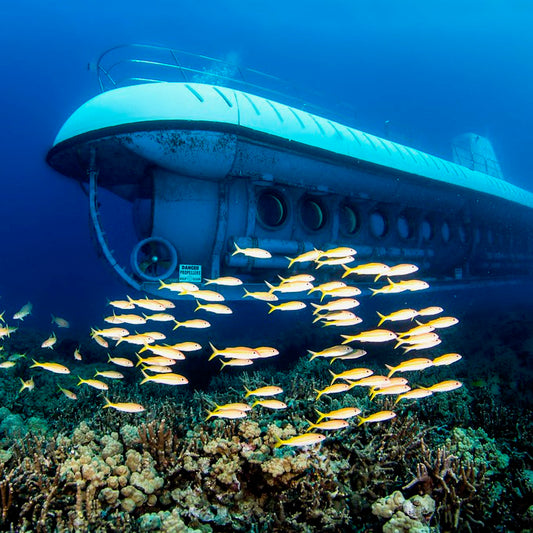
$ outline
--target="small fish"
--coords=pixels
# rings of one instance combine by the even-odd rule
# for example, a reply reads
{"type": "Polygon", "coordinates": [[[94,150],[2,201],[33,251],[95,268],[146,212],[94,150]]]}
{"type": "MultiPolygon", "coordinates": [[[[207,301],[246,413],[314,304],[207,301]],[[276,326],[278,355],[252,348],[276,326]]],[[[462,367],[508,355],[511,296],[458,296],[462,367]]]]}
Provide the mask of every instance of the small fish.
{"type": "Polygon", "coordinates": [[[0,369],[8,369],[13,367],[17,364],[16,363],[15,361],[11,361],[7,360],[9,361],[4,361],[1,363],[0,364],[0,369]]]}
{"type": "Polygon", "coordinates": [[[389,270],[386,274],[388,277],[392,277],[408,275],[415,272],[419,270],[419,267],[413,264],[399,264],[397,265],[391,266],[389,270]]]}
{"type": "Polygon", "coordinates": [[[227,366],[235,366],[239,367],[244,366],[248,366],[253,364],[253,359],[231,358],[223,362],[222,360],[222,364],[221,369],[222,370],[227,366]]]}
{"type": "Polygon", "coordinates": [[[264,249],[260,248],[240,248],[234,241],[235,251],[231,254],[233,256],[239,253],[249,257],[260,259],[268,259],[272,257],[272,254],[268,251],[264,249]]]}
{"type": "Polygon", "coordinates": [[[452,364],[455,362],[459,361],[462,357],[460,354],[456,353],[450,353],[439,356],[433,359],[433,366],[443,366],[452,364]]]}
{"type": "Polygon", "coordinates": [[[177,343],[173,345],[171,345],[171,347],[181,351],[184,352],[189,352],[196,351],[202,349],[202,347],[199,343],[195,342],[188,341],[184,341],[184,342],[177,343]]]}
{"type": "Polygon", "coordinates": [[[405,332],[397,334],[400,339],[423,335],[431,332],[435,329],[432,325],[422,324],[424,325],[419,325],[405,332]]]}
{"type": "Polygon", "coordinates": [[[312,288],[307,294],[311,294],[316,291],[320,291],[322,293],[327,292],[332,290],[346,287],[346,283],[345,283],[341,281],[333,281],[329,282],[326,282],[312,288]]]}
{"type": "Polygon", "coordinates": [[[139,345],[143,346],[147,344],[151,344],[155,343],[155,339],[147,334],[145,333],[143,334],[127,335],[117,339],[117,347],[121,342],[126,342],[130,344],[139,345]]]}
{"type": "Polygon", "coordinates": [[[128,310],[133,309],[135,308],[135,304],[133,302],[124,300],[116,300],[114,301],[108,301],[108,304],[116,308],[124,310],[128,310]]]}
{"type": "Polygon", "coordinates": [[[420,399],[432,395],[433,391],[425,389],[418,388],[409,391],[402,394],[398,395],[394,403],[395,404],[404,399],[420,399]]]}
{"type": "Polygon", "coordinates": [[[352,286],[346,286],[344,287],[340,287],[322,291],[321,300],[327,296],[336,298],[341,297],[350,297],[357,296],[361,294],[361,290],[359,288],[352,286]]]}
{"type": "Polygon", "coordinates": [[[378,387],[387,386],[391,384],[391,379],[385,376],[377,375],[373,375],[353,382],[351,383],[355,386],[372,387],[378,387]]]}
{"type": "Polygon", "coordinates": [[[205,283],[206,285],[210,284],[214,284],[224,286],[238,286],[243,284],[243,283],[239,278],[228,276],[224,277],[220,277],[215,279],[205,279],[205,283]]]}
{"type": "Polygon", "coordinates": [[[60,317],[54,316],[52,313],[51,318],[51,323],[56,325],[61,328],[68,328],[70,327],[70,323],[65,319],[60,317]]]}
{"type": "Polygon", "coordinates": [[[260,358],[267,358],[279,355],[279,351],[276,348],[264,346],[259,347],[255,348],[255,350],[259,355],[260,358]]]}
{"type": "Polygon", "coordinates": [[[426,325],[432,326],[437,329],[450,327],[458,323],[459,321],[457,318],[453,317],[440,317],[427,322],[426,325]]]}
{"type": "Polygon", "coordinates": [[[406,384],[401,385],[396,385],[388,386],[375,390],[370,393],[370,400],[373,400],[376,396],[381,395],[398,395],[410,391],[411,387],[406,384]]]}
{"type": "Polygon", "coordinates": [[[303,302],[299,301],[290,301],[275,305],[268,303],[270,307],[268,314],[272,313],[272,312],[277,310],[282,311],[292,311],[304,309],[307,305],[303,302]]]}
{"type": "Polygon", "coordinates": [[[141,404],[129,402],[125,402],[112,403],[106,396],[105,399],[106,403],[102,408],[112,408],[119,411],[123,412],[132,413],[137,413],[145,411],[145,408],[141,404]]]}
{"type": "Polygon", "coordinates": [[[227,358],[234,359],[252,359],[259,358],[260,354],[255,349],[248,347],[241,346],[235,347],[229,347],[222,349],[218,349],[210,342],[209,344],[212,350],[212,353],[208,360],[212,360],[216,356],[220,355],[227,358]]]}
{"type": "Polygon", "coordinates": [[[73,392],[67,389],[62,388],[59,384],[58,387],[63,394],[68,398],[71,400],[77,400],[77,395],[73,392]]]}
{"type": "Polygon", "coordinates": [[[323,441],[326,437],[325,435],[317,433],[305,433],[284,440],[277,437],[277,441],[274,447],[277,448],[285,445],[293,447],[300,447],[314,445],[319,443],[323,441]]]}
{"type": "Polygon", "coordinates": [[[32,376],[29,380],[25,381],[21,378],[19,378],[22,384],[20,389],[19,392],[20,394],[23,390],[27,389],[30,391],[32,391],[33,390],[35,386],[34,381],[32,376]]]}
{"type": "Polygon", "coordinates": [[[141,385],[147,382],[154,382],[160,384],[170,385],[174,386],[179,385],[183,385],[188,383],[188,379],[181,375],[173,373],[156,374],[151,376],[147,375],[144,371],[142,371],[144,378],[140,383],[141,385]]]}
{"type": "Polygon", "coordinates": [[[31,302],[29,302],[23,306],[20,310],[13,315],[13,319],[18,320],[24,320],[25,317],[30,315],[32,311],[33,306],[31,302]]]}
{"type": "Polygon", "coordinates": [[[233,312],[231,308],[225,305],[221,304],[202,304],[198,302],[195,311],[202,310],[216,314],[232,314],[233,312]]]}
{"type": "Polygon", "coordinates": [[[278,386],[265,386],[252,390],[250,390],[245,387],[246,393],[244,397],[246,398],[249,396],[261,396],[268,397],[277,395],[283,393],[283,389],[278,386]]]}
{"type": "Polygon", "coordinates": [[[420,386],[420,388],[432,391],[433,392],[445,392],[453,390],[462,387],[462,382],[455,380],[447,380],[435,384],[428,387],[424,387],[420,386]]]}
{"type": "MultiPolygon", "coordinates": [[[[113,323],[124,323],[134,325],[141,325],[146,324],[146,318],[135,314],[123,314],[119,315],[114,315],[114,319],[113,323]]],[[[110,322],[109,319],[105,321],[110,322]]]]}
{"type": "Polygon", "coordinates": [[[396,366],[385,365],[389,370],[388,378],[392,377],[393,374],[397,372],[401,372],[416,371],[425,369],[433,365],[433,363],[430,359],[424,358],[417,358],[405,361],[396,366]]]}
{"type": "Polygon", "coordinates": [[[108,362],[110,362],[116,365],[124,367],[133,367],[134,363],[130,360],[126,358],[120,357],[111,357],[109,353],[108,356],[108,362]]]}
{"type": "Polygon", "coordinates": [[[198,286],[192,283],[188,282],[176,282],[166,283],[159,279],[160,285],[157,290],[167,289],[173,292],[181,292],[186,291],[187,293],[196,291],[200,290],[198,286]]]}
{"type": "Polygon", "coordinates": [[[396,348],[404,344],[416,345],[430,343],[440,338],[437,333],[431,332],[409,337],[407,338],[403,338],[397,339],[397,344],[396,342],[395,348],[396,348]]]}
{"type": "Polygon", "coordinates": [[[142,370],[151,372],[155,374],[160,373],[171,373],[172,369],[171,368],[167,366],[155,365],[149,365],[143,364],[141,367],[142,370]]]}
{"type": "Polygon", "coordinates": [[[358,426],[359,426],[365,423],[375,423],[389,420],[397,416],[395,412],[389,411],[380,411],[372,414],[367,417],[363,417],[359,416],[359,421],[358,426]]]}
{"type": "Polygon", "coordinates": [[[327,358],[345,356],[350,354],[354,351],[352,347],[341,345],[336,345],[331,347],[330,347],[320,351],[316,352],[309,350],[308,351],[312,356],[310,359],[310,361],[318,357],[322,357],[327,358]]]}
{"type": "Polygon", "coordinates": [[[340,335],[345,339],[342,344],[350,343],[356,340],[360,342],[370,342],[374,343],[381,342],[385,342],[396,339],[397,335],[393,332],[388,330],[382,329],[375,329],[373,330],[364,331],[358,334],[354,335],[340,335]]]}
{"type": "Polygon", "coordinates": [[[352,298],[342,298],[340,299],[332,300],[322,305],[320,305],[313,303],[310,304],[316,309],[313,311],[313,315],[316,315],[324,311],[328,312],[341,311],[352,309],[360,305],[360,302],[352,298]]]}
{"type": "Polygon", "coordinates": [[[337,383],[327,386],[323,390],[314,389],[317,394],[315,400],[319,400],[322,395],[336,394],[348,391],[354,386],[353,383],[337,383]]]}
{"type": "Polygon", "coordinates": [[[82,356],[80,352],[80,346],[78,346],[74,351],[73,357],[74,355],[75,360],[81,361],[82,360],[82,356]]]}
{"type": "Polygon", "coordinates": [[[331,376],[332,374],[332,378],[331,385],[338,379],[342,379],[350,381],[356,381],[372,375],[374,373],[373,370],[366,368],[354,368],[345,371],[338,374],[333,373],[330,369],[331,376]]]}
{"type": "Polygon", "coordinates": [[[254,402],[251,407],[253,408],[254,407],[258,405],[269,409],[276,410],[280,410],[285,409],[287,408],[287,404],[281,401],[273,399],[262,399],[254,401],[254,402]]]}
{"type": "Polygon", "coordinates": [[[269,302],[274,301],[278,301],[278,297],[274,294],[266,291],[260,291],[252,292],[248,291],[246,288],[244,289],[245,293],[242,298],[249,297],[262,301],[266,301],[269,302]]]}
{"type": "Polygon", "coordinates": [[[139,307],[153,311],[163,311],[167,308],[164,304],[159,301],[154,299],[150,299],[147,297],[143,299],[137,299],[135,300],[128,296],[127,295],[127,300],[139,307]]]}
{"type": "Polygon", "coordinates": [[[174,331],[180,327],[200,329],[207,328],[212,325],[207,321],[202,319],[190,319],[192,320],[180,321],[174,320],[175,324],[176,324],[173,329],[174,331]]]}
{"type": "Polygon", "coordinates": [[[313,429],[319,429],[328,431],[335,430],[343,429],[349,426],[349,422],[343,419],[332,419],[327,421],[312,423],[310,421],[306,421],[310,424],[306,431],[313,429]]]}
{"type": "Polygon", "coordinates": [[[347,319],[331,320],[327,320],[323,321],[323,327],[328,327],[332,326],[337,327],[346,327],[356,325],[362,323],[362,318],[355,316],[353,318],[347,319]]]}
{"type": "Polygon", "coordinates": [[[344,310],[337,311],[330,311],[323,314],[319,314],[314,318],[313,323],[315,323],[320,320],[330,321],[347,320],[356,318],[356,315],[350,311],[344,310]]]}
{"type": "Polygon", "coordinates": [[[161,332],[153,331],[148,331],[141,334],[139,335],[149,338],[153,339],[157,341],[166,339],[166,335],[161,332]]]}
{"type": "Polygon", "coordinates": [[[414,350],[418,351],[426,349],[432,348],[440,344],[443,341],[439,338],[436,339],[420,343],[416,343],[406,348],[404,348],[404,354],[414,350]]]}
{"type": "Polygon", "coordinates": [[[287,260],[289,260],[289,264],[287,268],[291,268],[294,263],[298,263],[305,262],[315,261],[323,252],[315,248],[315,249],[301,254],[294,258],[286,257],[287,260]]]}
{"type": "Polygon", "coordinates": [[[315,280],[315,277],[309,274],[297,274],[299,275],[294,275],[287,278],[283,278],[282,276],[278,275],[278,277],[280,280],[282,284],[284,284],[294,282],[311,282],[315,280]]]}
{"type": "Polygon", "coordinates": [[[8,359],[10,361],[16,361],[23,358],[26,358],[26,353],[14,353],[10,355],[8,359]]]}
{"type": "Polygon", "coordinates": [[[266,281],[264,282],[268,287],[270,292],[273,293],[277,292],[284,293],[288,293],[305,292],[314,287],[310,282],[299,281],[283,282],[276,286],[273,285],[266,281]]]}
{"type": "Polygon", "coordinates": [[[243,410],[235,409],[219,409],[212,411],[207,411],[208,413],[206,420],[210,419],[211,417],[215,417],[229,419],[236,419],[243,418],[247,416],[247,412],[243,410]]]}
{"type": "Polygon", "coordinates": [[[175,308],[175,303],[169,300],[165,299],[155,299],[151,301],[161,304],[165,309],[170,309],[175,308]]]}
{"type": "Polygon", "coordinates": [[[70,374],[70,370],[65,366],[58,363],[50,362],[45,362],[41,363],[33,359],[34,364],[29,367],[32,368],[37,367],[42,368],[53,373],[62,374],[70,374]]]}
{"type": "Polygon", "coordinates": [[[427,282],[420,280],[404,280],[394,284],[400,286],[405,289],[412,292],[415,291],[423,290],[429,288],[429,284],[427,282]]]}
{"type": "Polygon", "coordinates": [[[102,347],[107,348],[109,347],[109,345],[107,341],[102,337],[98,335],[95,335],[92,337],[94,341],[102,347]]]}
{"type": "Polygon", "coordinates": [[[360,414],[361,410],[356,407],[347,407],[324,413],[323,413],[315,409],[319,417],[316,423],[318,423],[325,418],[328,419],[342,420],[351,418],[356,416],[360,414]]]}
{"type": "Polygon", "coordinates": [[[350,256],[353,256],[357,254],[356,250],[350,247],[338,247],[321,252],[318,258],[319,260],[323,257],[334,258],[342,258],[350,256]]]}
{"type": "Polygon", "coordinates": [[[137,353],[138,363],[137,361],[136,367],[142,364],[149,365],[172,366],[176,364],[176,361],[167,357],[163,356],[155,356],[143,358],[137,353]]]}
{"type": "Polygon", "coordinates": [[[116,340],[129,335],[129,331],[124,328],[120,328],[110,328],[102,329],[98,330],[94,328],[91,328],[91,338],[99,337],[103,337],[112,339],[116,340]]]}
{"type": "Polygon", "coordinates": [[[78,381],[78,386],[85,384],[93,388],[100,390],[108,390],[109,388],[107,384],[106,383],[99,380],[93,379],[84,379],[78,376],[79,382],[78,381]]]}
{"type": "Polygon", "coordinates": [[[443,312],[443,308],[436,306],[432,306],[434,307],[429,307],[421,309],[418,311],[418,315],[421,316],[431,316],[442,313],[443,312]]]}
{"type": "Polygon", "coordinates": [[[316,269],[318,269],[325,265],[331,266],[338,265],[343,265],[348,264],[354,261],[355,259],[354,257],[348,256],[347,257],[331,258],[332,259],[318,260],[320,259],[315,260],[316,266],[317,264],[316,269]]]}
{"type": "Polygon", "coordinates": [[[391,269],[388,265],[381,263],[366,263],[368,264],[359,265],[355,267],[349,267],[343,266],[345,271],[342,276],[342,279],[352,274],[361,275],[372,275],[377,276],[376,280],[381,276],[387,273],[391,269]]]}
{"type": "Polygon", "coordinates": [[[198,300],[204,300],[210,302],[218,302],[226,300],[223,295],[215,291],[209,290],[199,290],[192,292],[183,291],[178,294],[181,295],[191,295],[198,300]]]}
{"type": "Polygon", "coordinates": [[[355,349],[357,350],[352,350],[352,352],[345,355],[338,356],[331,358],[330,363],[331,365],[334,361],[338,360],[342,360],[341,361],[358,359],[358,358],[362,357],[368,353],[365,350],[361,349],[355,349]]]}
{"type": "Polygon", "coordinates": [[[139,351],[140,354],[146,350],[151,351],[155,355],[162,356],[169,359],[178,360],[185,360],[185,356],[183,352],[171,346],[165,345],[144,345],[139,351]]]}
{"type": "Polygon", "coordinates": [[[238,410],[246,412],[250,411],[252,407],[249,405],[245,403],[241,402],[237,402],[233,403],[230,403],[222,405],[218,405],[215,403],[215,408],[214,412],[218,411],[227,410],[238,410]]]}
{"type": "Polygon", "coordinates": [[[377,289],[371,288],[372,296],[379,294],[394,294],[403,292],[409,290],[409,288],[400,284],[401,283],[395,283],[390,280],[390,278],[387,278],[389,284],[377,289]]]}
{"type": "Polygon", "coordinates": [[[380,327],[384,321],[398,321],[411,320],[417,316],[418,312],[414,309],[403,309],[398,311],[391,313],[387,315],[384,315],[378,312],[377,313],[380,318],[380,320],[377,326],[380,327]]]}
{"type": "Polygon", "coordinates": [[[108,370],[106,371],[96,371],[94,377],[98,377],[99,376],[110,379],[124,379],[124,375],[121,373],[116,371],[108,370]]]}
{"type": "Polygon", "coordinates": [[[57,336],[56,338],[55,333],[51,333],[53,334],[41,344],[41,348],[48,348],[52,349],[54,345],[55,345],[57,341],[57,336]]]}

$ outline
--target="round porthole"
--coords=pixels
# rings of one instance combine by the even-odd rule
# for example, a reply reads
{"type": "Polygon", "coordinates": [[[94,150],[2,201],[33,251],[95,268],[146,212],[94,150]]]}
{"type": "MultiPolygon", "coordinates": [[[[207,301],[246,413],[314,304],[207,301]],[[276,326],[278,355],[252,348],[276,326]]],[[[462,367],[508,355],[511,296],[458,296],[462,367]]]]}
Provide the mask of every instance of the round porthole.
{"type": "Polygon", "coordinates": [[[449,225],[446,221],[442,223],[441,230],[441,234],[443,242],[448,243],[450,239],[450,227],[449,225]]]}
{"type": "Polygon", "coordinates": [[[429,220],[425,219],[421,222],[420,228],[421,238],[425,241],[429,241],[432,239],[433,235],[433,230],[432,225],[429,220]]]}
{"type": "Polygon", "coordinates": [[[317,231],[321,229],[326,225],[327,219],[326,210],[322,202],[317,198],[311,197],[307,197],[302,200],[300,207],[300,213],[302,222],[306,229],[313,231],[317,231]]]}
{"type": "Polygon", "coordinates": [[[352,235],[356,233],[359,227],[359,222],[356,210],[352,205],[348,204],[344,204],[340,206],[339,215],[339,224],[341,232],[347,235],[352,235]]]}
{"type": "Polygon", "coordinates": [[[285,221],[287,217],[287,205],[285,199],[279,191],[273,190],[265,190],[267,191],[262,191],[257,200],[257,217],[260,223],[269,228],[276,228],[282,225],[285,221]]]}
{"type": "Polygon", "coordinates": [[[397,228],[398,234],[402,239],[406,240],[412,238],[413,232],[412,225],[406,215],[400,215],[397,220],[397,228]]]}
{"type": "Polygon", "coordinates": [[[381,238],[385,236],[387,232],[387,222],[384,215],[380,211],[375,211],[370,214],[369,220],[370,228],[371,233],[374,237],[381,238]]]}

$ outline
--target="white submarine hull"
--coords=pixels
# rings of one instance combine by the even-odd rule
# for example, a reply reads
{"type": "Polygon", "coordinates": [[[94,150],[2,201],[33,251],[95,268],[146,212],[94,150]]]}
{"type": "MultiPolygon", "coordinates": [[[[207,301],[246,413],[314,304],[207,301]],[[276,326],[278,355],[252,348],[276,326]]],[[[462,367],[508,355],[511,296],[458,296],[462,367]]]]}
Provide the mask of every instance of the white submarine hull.
{"type": "MultiPolygon", "coordinates": [[[[141,249],[134,250],[133,274],[120,267],[119,275],[135,287],[155,291],[157,279],[185,280],[238,274],[251,285],[273,277],[289,264],[284,256],[294,256],[310,249],[349,245],[358,250],[357,260],[391,263],[413,262],[419,265],[424,276],[445,279],[499,278],[511,275],[529,275],[533,269],[533,194],[496,177],[369,134],[291,106],[241,91],[209,84],[164,82],[130,86],[105,92],[82,105],[63,125],[46,159],[60,173],[85,182],[92,175],[101,186],[134,203],[141,249]],[[158,242],[172,249],[166,271],[139,268],[143,243],[158,242]],[[241,246],[267,247],[274,255],[270,261],[232,255],[235,241],[241,246]]],[[[339,267],[323,267],[317,271],[322,278],[338,276],[339,267]]]]}

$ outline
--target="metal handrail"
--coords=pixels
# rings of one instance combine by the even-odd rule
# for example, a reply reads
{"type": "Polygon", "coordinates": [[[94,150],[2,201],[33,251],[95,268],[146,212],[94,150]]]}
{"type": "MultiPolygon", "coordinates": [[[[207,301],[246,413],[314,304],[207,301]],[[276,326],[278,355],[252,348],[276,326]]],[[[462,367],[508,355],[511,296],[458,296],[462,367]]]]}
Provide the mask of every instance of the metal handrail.
{"type": "Polygon", "coordinates": [[[229,61],[166,47],[151,45],[129,44],[114,47],[101,54],[96,63],[95,68],[101,93],[116,88],[145,83],[153,83],[174,81],[206,83],[240,90],[268,98],[308,111],[348,123],[353,122],[355,118],[355,109],[343,103],[340,110],[324,108],[318,105],[309,103],[308,97],[317,100],[321,96],[308,90],[295,89],[290,83],[282,79],[255,69],[244,68],[229,61]],[[293,95],[308,93],[304,98],[293,95]]]}

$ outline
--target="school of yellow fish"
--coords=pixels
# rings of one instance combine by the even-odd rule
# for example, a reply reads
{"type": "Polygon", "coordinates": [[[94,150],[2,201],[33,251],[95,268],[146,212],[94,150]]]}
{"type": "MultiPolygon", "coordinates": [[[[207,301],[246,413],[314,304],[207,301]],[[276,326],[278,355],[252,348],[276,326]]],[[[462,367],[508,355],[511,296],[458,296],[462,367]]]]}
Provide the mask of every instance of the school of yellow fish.
{"type": "MultiPolygon", "coordinates": [[[[424,290],[430,286],[424,281],[415,279],[392,281],[417,272],[418,266],[410,264],[388,265],[380,263],[369,263],[350,267],[357,252],[348,246],[323,251],[315,249],[289,259],[288,270],[295,264],[314,264],[315,269],[338,265],[344,270],[339,280],[313,286],[314,275],[305,273],[282,277],[275,284],[265,281],[266,290],[253,292],[247,290],[240,279],[229,276],[206,280],[202,288],[187,282],[160,282],[159,289],[166,289],[195,299],[197,311],[213,314],[232,314],[231,308],[223,303],[225,296],[205,286],[243,286],[243,297],[264,301],[268,304],[268,313],[297,311],[308,307],[304,301],[290,300],[279,303],[277,294],[320,292],[320,303],[313,303],[313,323],[320,322],[323,327],[347,328],[359,325],[363,320],[352,312],[360,304],[355,298],[362,291],[342,280],[351,276],[372,276],[375,282],[384,277],[388,280],[383,286],[371,289],[372,296],[424,290]]],[[[203,346],[193,341],[185,341],[174,344],[163,343],[167,336],[160,331],[132,332],[124,326],[146,326],[154,322],[173,324],[173,328],[209,328],[210,322],[201,318],[178,320],[169,310],[176,306],[170,300],[146,297],[134,300],[128,296],[126,300],[109,301],[113,311],[103,319],[109,326],[91,329],[91,338],[104,349],[110,349],[109,342],[132,344],[136,348],[137,363],[130,358],[108,355],[107,368],[88,378],[78,377],[78,386],[85,385],[105,392],[109,390],[108,380],[124,379],[124,375],[115,368],[140,367],[142,377],[140,384],[151,383],[174,386],[188,384],[187,378],[170,368],[186,357],[185,353],[201,350],[203,346]]],[[[433,306],[420,309],[400,309],[386,315],[379,313],[376,328],[362,330],[354,334],[341,334],[338,344],[318,351],[308,350],[311,360],[325,357],[330,363],[352,361],[360,358],[368,353],[363,349],[349,345],[395,342],[395,349],[402,348],[405,355],[411,351],[424,351],[442,343],[437,331],[458,324],[457,318],[442,316],[431,318],[442,313],[442,308],[433,306]],[[400,331],[380,328],[386,322],[392,324],[409,322],[412,327],[400,331]]],[[[356,387],[368,388],[371,401],[380,396],[396,396],[395,404],[407,400],[417,400],[461,387],[462,383],[454,379],[412,388],[406,377],[392,377],[398,373],[406,373],[453,364],[462,358],[458,353],[446,353],[432,359],[421,357],[406,359],[395,365],[386,365],[388,373],[378,376],[371,368],[357,367],[335,373],[330,369],[331,383],[317,392],[315,402],[323,396],[344,393],[356,387]]],[[[358,417],[358,425],[392,420],[397,414],[391,410],[383,410],[363,415],[359,408],[351,406],[328,412],[316,411],[319,416],[303,433],[285,440],[279,440],[276,446],[302,447],[320,443],[326,436],[313,430],[328,432],[348,428],[350,419],[358,417]]],[[[282,388],[275,385],[265,385],[252,390],[244,388],[242,401],[218,405],[208,413],[207,418],[241,419],[256,407],[274,410],[288,409],[287,403],[273,397],[283,394],[282,388]],[[255,398],[251,404],[243,401],[250,397],[255,398]]],[[[209,343],[211,351],[208,361],[219,357],[221,368],[249,366],[256,360],[277,356],[280,352],[274,347],[229,346],[221,348],[209,343]]],[[[130,402],[112,402],[106,395],[104,407],[130,413],[139,413],[146,410],[141,404],[130,402]]],[[[40,362],[34,359],[31,367],[58,374],[71,374],[67,366],[51,361],[40,362]]],[[[236,243],[234,253],[267,260],[271,255],[269,251],[259,248],[239,248],[236,243]]],[[[3,311],[0,315],[0,341],[16,331],[18,327],[8,326],[3,311]]],[[[11,369],[26,355],[13,353],[0,363],[0,369],[11,369]]],[[[20,321],[32,313],[32,304],[28,302],[11,318],[20,321]]],[[[57,341],[56,332],[41,343],[41,348],[53,349],[57,341]]],[[[52,324],[59,328],[70,328],[68,320],[52,315],[52,324]]],[[[21,380],[20,392],[34,390],[33,375],[28,381],[21,380]]],[[[59,391],[72,401],[77,399],[76,393],[58,385],[59,391]]],[[[75,361],[83,361],[78,347],[73,354],[75,361]]]]}

